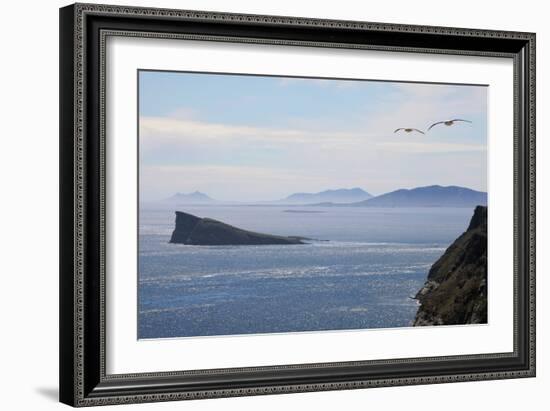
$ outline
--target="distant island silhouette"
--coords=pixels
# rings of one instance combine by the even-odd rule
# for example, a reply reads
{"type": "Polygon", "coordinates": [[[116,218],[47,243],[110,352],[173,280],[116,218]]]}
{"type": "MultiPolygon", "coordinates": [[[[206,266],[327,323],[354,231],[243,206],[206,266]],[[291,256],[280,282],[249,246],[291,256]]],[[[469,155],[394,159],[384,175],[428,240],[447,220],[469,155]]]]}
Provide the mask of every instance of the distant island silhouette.
{"type": "Polygon", "coordinates": [[[185,204],[212,204],[218,201],[199,191],[196,191],[191,193],[181,193],[179,192],[168,198],[163,201],[173,203],[180,204],[178,203],[185,204]]]}
{"type": "Polygon", "coordinates": [[[343,188],[339,189],[331,189],[315,193],[295,193],[290,195],[283,199],[275,201],[278,203],[291,204],[309,204],[319,202],[347,203],[351,203],[368,200],[374,196],[360,188],[347,189],[343,188]]]}
{"type": "Polygon", "coordinates": [[[420,187],[412,189],[401,189],[377,196],[365,201],[349,204],[350,206],[383,207],[454,207],[467,208],[474,207],[478,205],[487,205],[487,193],[474,190],[465,187],[432,185],[433,186],[420,187]]]}
{"type": "Polygon", "coordinates": [[[268,206],[289,206],[334,207],[338,206],[367,207],[471,207],[478,205],[487,205],[487,193],[460,186],[450,186],[432,185],[407,189],[400,189],[375,196],[360,188],[327,190],[316,193],[294,193],[283,199],[271,201],[219,201],[200,191],[189,193],[177,193],[163,201],[171,204],[182,205],[218,205],[222,204],[237,205],[268,206]]]}

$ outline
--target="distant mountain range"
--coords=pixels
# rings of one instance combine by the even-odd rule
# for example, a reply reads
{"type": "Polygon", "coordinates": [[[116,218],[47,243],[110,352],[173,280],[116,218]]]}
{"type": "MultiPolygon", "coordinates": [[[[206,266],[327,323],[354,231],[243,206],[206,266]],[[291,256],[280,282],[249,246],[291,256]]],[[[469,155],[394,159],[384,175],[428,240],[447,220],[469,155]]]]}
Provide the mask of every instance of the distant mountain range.
{"type": "MultiPolygon", "coordinates": [[[[377,196],[373,196],[360,188],[327,190],[316,193],[295,193],[281,200],[262,202],[232,202],[231,204],[275,206],[280,205],[326,206],[357,207],[473,207],[479,205],[487,205],[487,193],[474,190],[465,187],[432,185],[410,189],[400,189],[377,196]]],[[[165,200],[167,203],[197,205],[216,204],[220,202],[199,191],[189,193],[177,193],[165,200]]]]}
{"type": "Polygon", "coordinates": [[[368,200],[350,204],[352,206],[381,207],[473,207],[479,205],[487,205],[487,193],[473,190],[468,188],[453,186],[444,186],[434,185],[432,186],[420,187],[412,189],[402,189],[394,191],[374,197],[368,200]]]}
{"type": "Polygon", "coordinates": [[[198,191],[190,193],[186,194],[187,193],[177,193],[170,197],[164,200],[167,202],[178,204],[209,204],[217,202],[207,195],[198,191]]]}
{"type": "Polygon", "coordinates": [[[372,195],[360,188],[354,188],[350,189],[341,189],[327,190],[316,193],[295,193],[283,199],[277,201],[277,203],[306,205],[306,204],[327,202],[336,203],[344,203],[348,204],[367,200],[373,197],[372,195]]]}

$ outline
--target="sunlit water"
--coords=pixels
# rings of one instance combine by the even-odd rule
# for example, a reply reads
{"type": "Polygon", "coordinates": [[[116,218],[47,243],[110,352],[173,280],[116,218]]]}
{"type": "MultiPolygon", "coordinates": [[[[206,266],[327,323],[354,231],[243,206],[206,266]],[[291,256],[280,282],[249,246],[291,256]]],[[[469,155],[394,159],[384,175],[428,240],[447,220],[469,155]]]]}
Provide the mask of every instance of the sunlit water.
{"type": "Polygon", "coordinates": [[[473,210],[462,208],[428,208],[402,209],[292,207],[296,210],[316,210],[322,213],[284,212],[290,207],[214,206],[192,206],[165,208],[141,206],[140,214],[139,259],[139,301],[138,338],[155,338],[374,328],[410,326],[418,306],[412,298],[425,281],[429,268],[456,237],[466,229],[473,210]],[[324,241],[314,241],[303,245],[244,246],[187,246],[168,243],[175,221],[175,209],[206,217],[214,218],[241,228],[272,234],[304,236],[324,241]]]}

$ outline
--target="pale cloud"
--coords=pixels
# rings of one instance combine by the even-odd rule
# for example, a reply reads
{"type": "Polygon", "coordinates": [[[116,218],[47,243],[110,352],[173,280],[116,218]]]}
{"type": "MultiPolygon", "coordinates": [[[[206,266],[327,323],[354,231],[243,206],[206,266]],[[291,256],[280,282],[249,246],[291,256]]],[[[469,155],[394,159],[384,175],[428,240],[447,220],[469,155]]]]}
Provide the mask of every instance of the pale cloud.
{"type": "Polygon", "coordinates": [[[296,142],[310,141],[314,139],[321,139],[325,140],[332,139],[340,141],[344,139],[352,139],[362,136],[358,133],[334,132],[322,132],[302,130],[287,128],[268,128],[244,126],[204,122],[195,120],[170,117],[141,117],[140,122],[140,138],[146,143],[182,142],[184,145],[194,141],[222,142],[234,138],[243,138],[250,141],[264,141],[288,143],[289,141],[296,142]]]}
{"type": "Polygon", "coordinates": [[[382,114],[369,124],[370,133],[355,131],[357,132],[326,131],[286,128],[269,128],[242,126],[167,117],[143,117],[140,121],[140,136],[142,147],[179,147],[183,149],[198,145],[206,147],[212,145],[226,145],[231,146],[258,143],[268,146],[298,147],[305,144],[318,149],[333,149],[337,150],[359,148],[368,145],[376,144],[380,149],[421,152],[441,152],[485,150],[485,144],[464,144],[435,141],[416,134],[397,134],[393,132],[395,128],[412,126],[422,128],[412,121],[412,116],[417,123],[423,118],[427,119],[434,110],[423,105],[417,105],[413,108],[407,104],[399,109],[401,123],[396,122],[396,116],[382,114]]]}
{"type": "Polygon", "coordinates": [[[198,118],[200,114],[198,110],[188,107],[179,107],[169,113],[168,117],[171,118],[182,120],[193,120],[198,118]]]}
{"type": "Polygon", "coordinates": [[[486,151],[486,145],[450,143],[434,143],[426,144],[428,143],[408,142],[406,143],[398,142],[377,143],[377,147],[388,149],[398,152],[419,153],[439,153],[462,152],[482,151],[486,151]]]}

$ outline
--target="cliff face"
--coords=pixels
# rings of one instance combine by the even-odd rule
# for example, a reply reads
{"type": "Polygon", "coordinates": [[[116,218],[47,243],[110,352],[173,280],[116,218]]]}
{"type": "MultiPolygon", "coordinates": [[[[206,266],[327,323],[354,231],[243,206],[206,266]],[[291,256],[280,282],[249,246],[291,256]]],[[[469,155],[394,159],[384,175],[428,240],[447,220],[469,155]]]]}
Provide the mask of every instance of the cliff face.
{"type": "Polygon", "coordinates": [[[414,322],[415,326],[433,325],[478,324],[487,323],[487,206],[477,206],[468,228],[445,252],[431,268],[424,286],[415,297],[420,303],[414,322]]]}
{"type": "Polygon", "coordinates": [[[285,237],[253,232],[237,228],[219,221],[207,218],[200,218],[184,212],[176,211],[176,225],[171,237],[170,243],[175,243],[191,245],[271,245],[304,244],[299,237],[285,237]]]}

